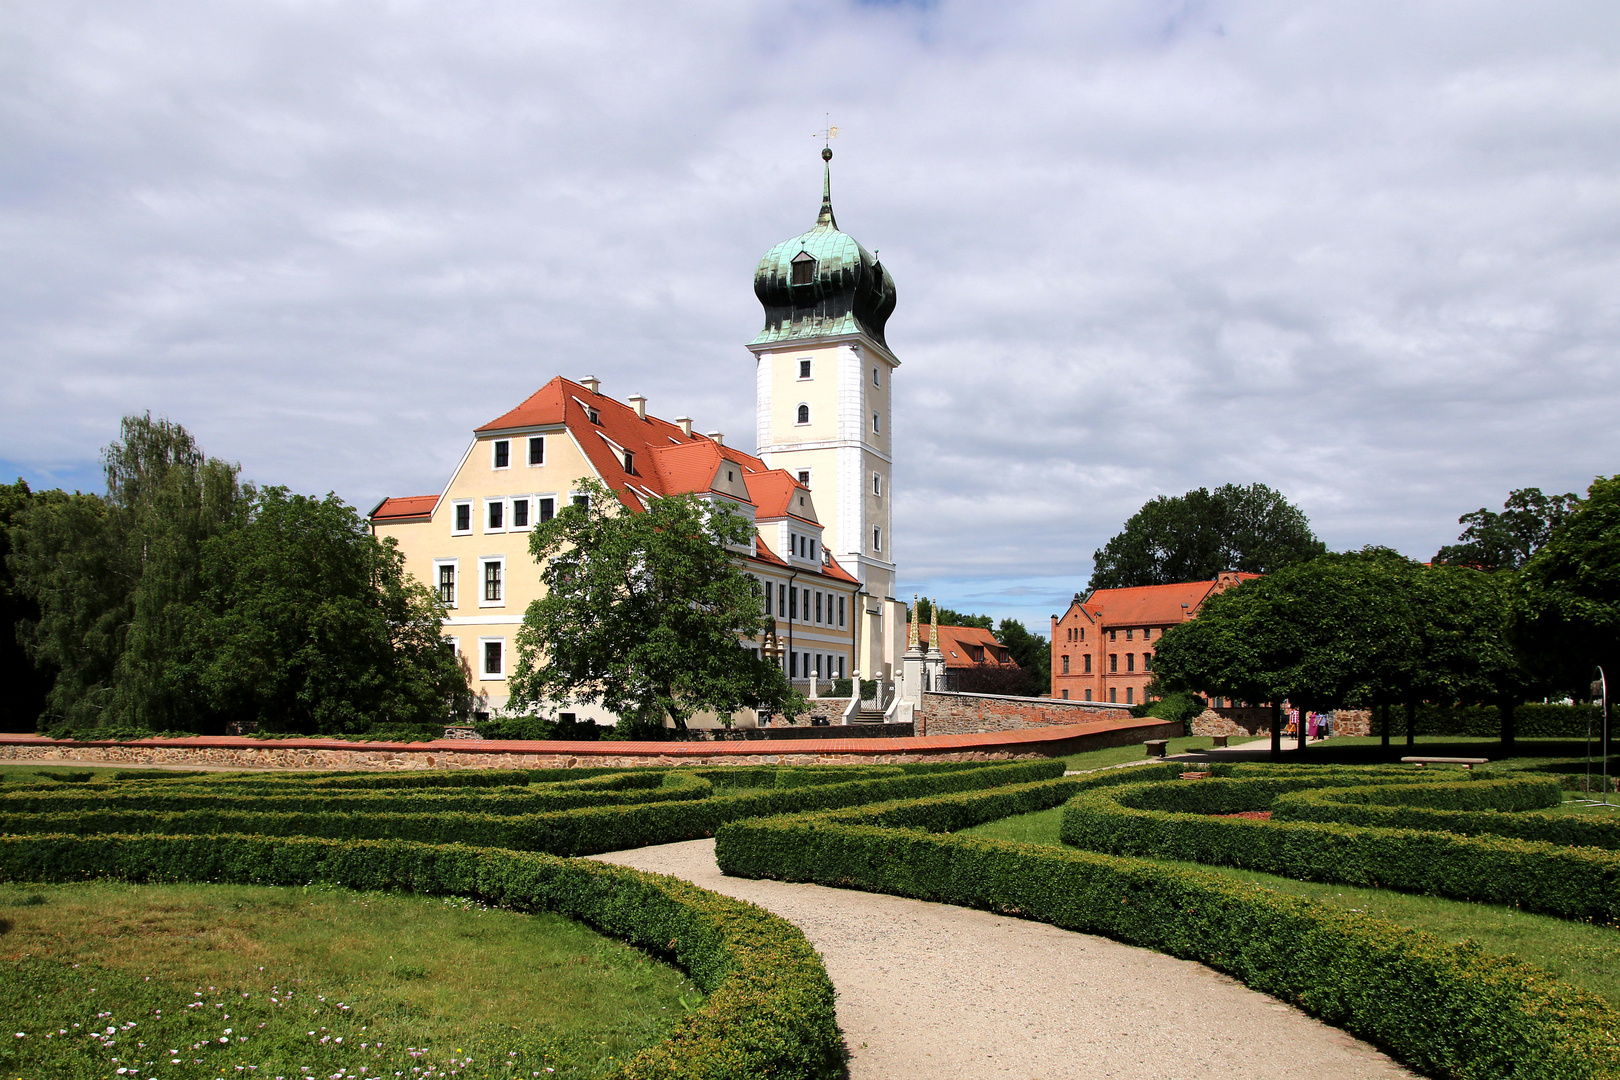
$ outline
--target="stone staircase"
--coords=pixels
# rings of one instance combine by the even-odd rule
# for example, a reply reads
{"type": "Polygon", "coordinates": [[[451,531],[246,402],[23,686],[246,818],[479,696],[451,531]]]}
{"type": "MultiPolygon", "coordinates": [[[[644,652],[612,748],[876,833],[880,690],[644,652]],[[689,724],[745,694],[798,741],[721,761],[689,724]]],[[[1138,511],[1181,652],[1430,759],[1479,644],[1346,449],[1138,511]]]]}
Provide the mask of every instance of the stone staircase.
{"type": "Polygon", "coordinates": [[[851,724],[881,724],[885,722],[885,715],[883,710],[863,703],[861,709],[849,719],[851,724]]]}

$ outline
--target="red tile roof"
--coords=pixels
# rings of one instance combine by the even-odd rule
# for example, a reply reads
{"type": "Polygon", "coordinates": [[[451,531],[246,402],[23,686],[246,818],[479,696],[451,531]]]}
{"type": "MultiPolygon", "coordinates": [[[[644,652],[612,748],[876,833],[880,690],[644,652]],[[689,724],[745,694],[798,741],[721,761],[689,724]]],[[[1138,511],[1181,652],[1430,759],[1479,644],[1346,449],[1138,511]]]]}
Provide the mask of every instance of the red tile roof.
{"type": "Polygon", "coordinates": [[[1223,581],[1217,580],[1136,587],[1096,590],[1083,602],[1083,607],[1106,624],[1115,626],[1173,624],[1195,614],[1202,602],[1215,592],[1234,583],[1259,577],[1251,573],[1238,573],[1228,577],[1223,581]]]}
{"type": "Polygon", "coordinates": [[[435,508],[439,499],[438,495],[387,498],[370,514],[373,521],[405,519],[430,516],[435,508]]]}
{"type": "MultiPolygon", "coordinates": [[[[723,461],[737,465],[743,473],[742,482],[760,520],[792,516],[816,525],[812,505],[796,506],[796,497],[809,491],[786,471],[770,469],[759,457],[695,433],[687,436],[680,426],[650,415],[641,417],[634,407],[558,375],[513,409],[474,430],[477,435],[560,426],[567,427],[604,482],[615,491],[623,505],[636,512],[644,508],[633,488],[658,496],[712,492],[723,461]],[[624,451],[630,452],[633,473],[625,471],[624,451]]],[[[438,496],[385,499],[372,514],[372,521],[393,521],[431,515],[438,496]]],[[[830,557],[819,572],[825,578],[851,583],[857,580],[830,557]]],[[[760,541],[760,562],[779,566],[787,564],[760,541]]]]}
{"type": "MultiPolygon", "coordinates": [[[[939,628],[939,645],[945,659],[947,669],[957,668],[991,667],[1013,670],[1018,668],[1018,664],[1008,656],[1003,660],[1006,650],[996,639],[991,631],[978,627],[966,627],[941,624],[939,628]]],[[[930,634],[930,624],[918,624],[919,642],[926,649],[930,634]]]]}

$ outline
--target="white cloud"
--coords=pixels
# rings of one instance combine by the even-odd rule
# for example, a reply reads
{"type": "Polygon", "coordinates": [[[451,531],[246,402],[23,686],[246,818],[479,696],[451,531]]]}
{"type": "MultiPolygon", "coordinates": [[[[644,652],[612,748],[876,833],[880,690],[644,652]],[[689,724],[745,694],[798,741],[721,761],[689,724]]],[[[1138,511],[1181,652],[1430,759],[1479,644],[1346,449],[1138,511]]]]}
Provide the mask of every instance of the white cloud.
{"type": "Polygon", "coordinates": [[[14,4],[0,36],[0,461],[34,479],[88,484],[120,414],[149,409],[181,421],[257,480],[339,492],[356,503],[439,488],[470,431],[556,373],[586,374],[746,444],[753,426],[748,341],[760,322],[749,279],[760,252],[810,222],[820,178],[811,135],[829,110],[840,127],[834,198],[844,227],[881,254],[898,279],[897,546],[904,582],[1031,619],[1084,583],[1090,554],[1146,499],[1200,485],[1264,480],[1297,500],[1334,547],[1384,542],[1423,557],[1456,534],[1455,517],[1525,484],[1569,491],[1616,467],[1616,272],[1620,11],[1579,3],[1152,3],[995,5],[356,3],[84,3],[14,4]]]}

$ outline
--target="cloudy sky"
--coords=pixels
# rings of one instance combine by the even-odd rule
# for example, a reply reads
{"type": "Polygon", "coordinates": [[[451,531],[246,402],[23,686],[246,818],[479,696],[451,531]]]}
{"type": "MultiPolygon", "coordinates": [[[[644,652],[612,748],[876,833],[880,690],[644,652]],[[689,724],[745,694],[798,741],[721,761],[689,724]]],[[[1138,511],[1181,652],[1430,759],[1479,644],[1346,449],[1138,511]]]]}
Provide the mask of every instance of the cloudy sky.
{"type": "Polygon", "coordinates": [[[904,585],[960,608],[1043,621],[1088,578],[1091,554],[1149,497],[1228,482],[1267,482],[1298,503],[1333,548],[1382,543],[1423,558],[1457,534],[1456,517],[1525,485],[1566,492],[1616,470],[1620,397],[1620,6],[1598,2],[1221,2],[548,4],[544,2],[9,0],[0,26],[0,468],[37,486],[100,487],[97,455],[126,413],[150,410],[185,424],[210,453],[241,462],[248,478],[371,505],[380,497],[440,490],[474,428],[557,374],[601,376],[605,388],[753,446],[750,340],[762,322],[750,275],[764,249],[812,224],[821,186],[816,129],[838,124],[833,188],[840,226],[880,253],[897,280],[896,545],[904,585]]]}

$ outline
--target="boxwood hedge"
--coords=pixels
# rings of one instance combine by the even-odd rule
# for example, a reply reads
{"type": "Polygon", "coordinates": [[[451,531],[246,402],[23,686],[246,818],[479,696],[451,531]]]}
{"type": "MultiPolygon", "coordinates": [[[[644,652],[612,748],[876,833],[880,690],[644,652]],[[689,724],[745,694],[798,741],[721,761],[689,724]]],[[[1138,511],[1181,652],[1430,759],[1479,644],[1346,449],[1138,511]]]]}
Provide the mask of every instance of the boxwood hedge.
{"type": "Polygon", "coordinates": [[[44,835],[0,838],[0,879],[16,881],[68,881],[105,877],[133,881],[192,881],[287,885],[327,882],[358,889],[393,889],[471,897],[516,910],[545,910],[561,913],[674,960],[707,995],[704,1004],[680,1022],[670,1039],[642,1051],[617,1074],[623,1080],[670,1077],[710,1080],[753,1080],[758,1077],[828,1080],[841,1075],[843,1051],[835,1020],[833,987],[818,956],[795,926],[755,906],[712,893],[680,880],[594,862],[528,853],[393,841],[337,841],[306,838],[44,835]]]}
{"type": "Polygon", "coordinates": [[[729,823],[717,833],[717,858],[726,874],[858,888],[1009,914],[1109,937],[1204,963],[1388,1049],[1394,1056],[1431,1075],[1484,1080],[1589,1080],[1620,1075],[1620,1014],[1604,1000],[1504,956],[1486,955],[1475,944],[1449,945],[1428,934],[1203,872],[1136,859],[922,830],[944,823],[964,824],[993,819],[1011,801],[1035,808],[1069,790],[1062,781],[881,806],[729,823]]]}
{"type": "Polygon", "coordinates": [[[874,801],[982,789],[1062,776],[1063,761],[1044,760],[979,766],[975,768],[882,777],[875,779],[687,800],[576,809],[545,813],[497,815],[470,811],[403,813],[376,811],[336,814],[329,809],[288,812],[201,808],[172,811],[99,808],[60,813],[0,812],[0,833],[137,833],[240,834],[457,842],[563,855],[583,855],[707,837],[722,823],[747,817],[852,806],[874,801]]]}
{"type": "MultiPolygon", "coordinates": [[[[1066,844],[1099,852],[1240,867],[1305,880],[1339,882],[1515,906],[1564,918],[1620,922],[1620,855],[1602,850],[1506,838],[1485,838],[1410,829],[1368,828],[1330,823],[1256,820],[1209,815],[1268,809],[1278,797],[1308,785],[1308,776],[1127,785],[1082,792],[1064,806],[1060,834],[1066,844]]],[[[1461,786],[1510,801],[1525,795],[1510,782],[1468,781],[1461,786]]],[[[1517,784],[1546,784],[1544,779],[1526,779],[1517,784]]],[[[1458,785],[1444,784],[1454,798],[1458,785]]]]}

